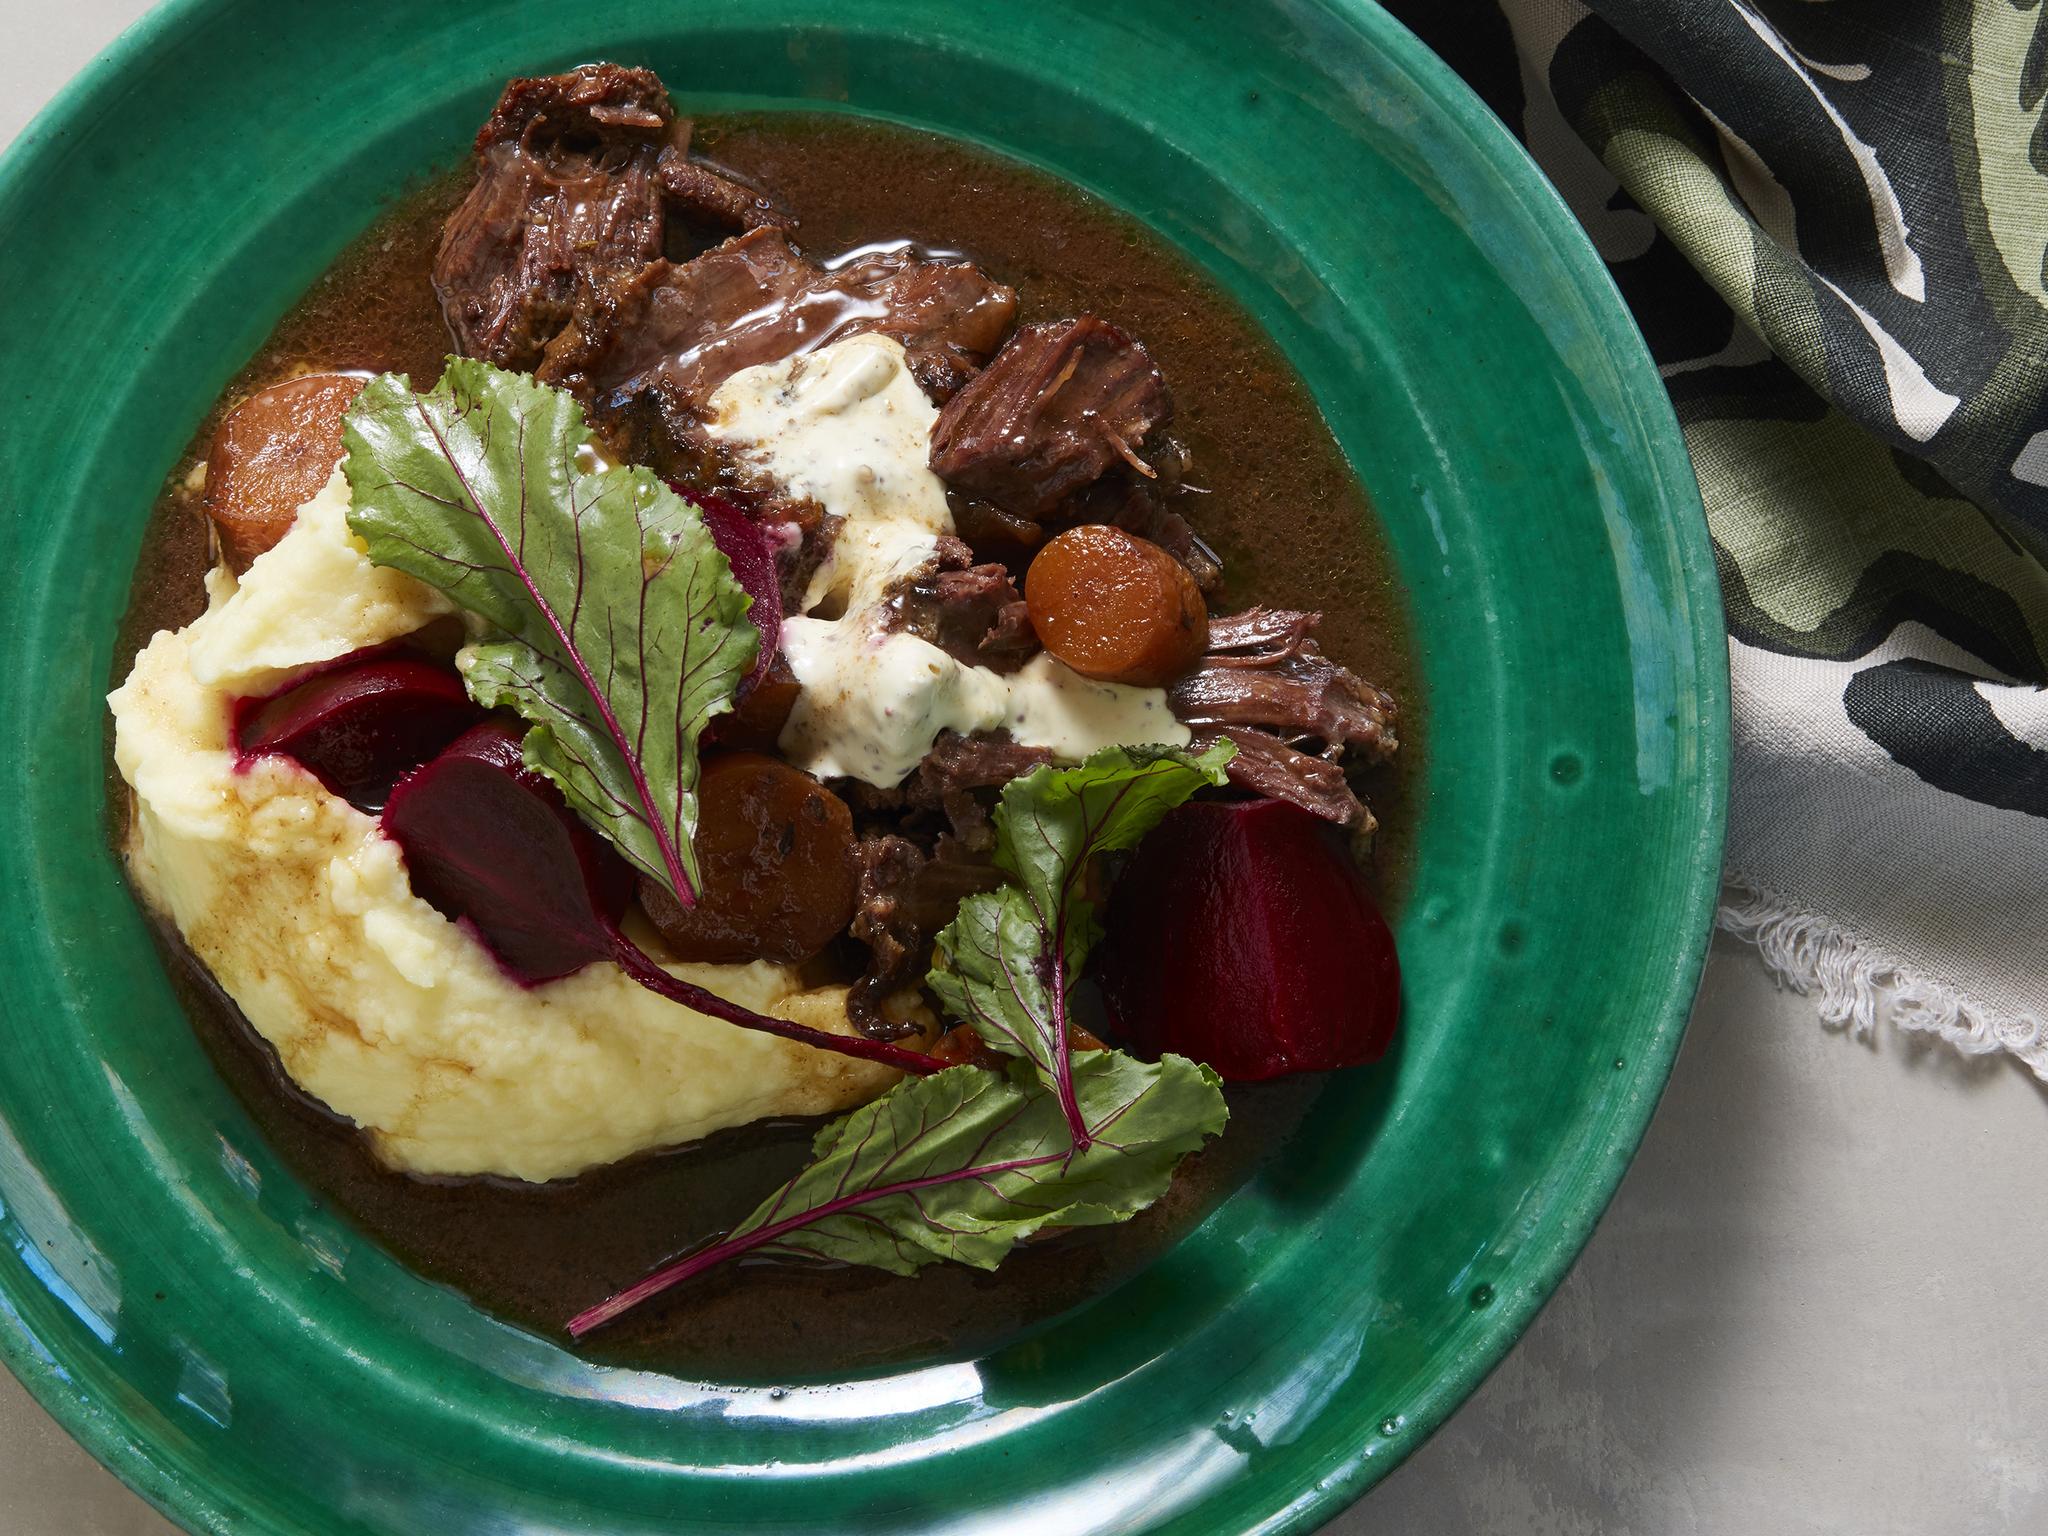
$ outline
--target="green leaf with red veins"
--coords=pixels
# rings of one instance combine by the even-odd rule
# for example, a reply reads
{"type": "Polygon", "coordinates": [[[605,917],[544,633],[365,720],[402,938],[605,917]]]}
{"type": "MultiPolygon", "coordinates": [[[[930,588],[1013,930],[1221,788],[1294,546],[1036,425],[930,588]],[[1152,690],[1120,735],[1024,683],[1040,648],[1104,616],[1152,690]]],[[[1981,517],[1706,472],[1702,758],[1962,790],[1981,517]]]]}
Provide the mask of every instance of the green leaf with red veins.
{"type": "Polygon", "coordinates": [[[400,375],[383,375],[366,385],[344,420],[352,526],[374,560],[436,586],[493,630],[462,659],[469,693],[486,707],[510,707],[532,724],[522,748],[528,763],[556,782],[571,805],[642,870],[690,901],[698,883],[695,858],[697,737],[752,667],[759,634],[746,615],[751,602],[695,510],[646,469],[596,466],[581,408],[568,394],[472,359],[454,359],[433,391],[417,395],[400,375]]]}
{"type": "Polygon", "coordinates": [[[1223,1128],[1228,1114],[1218,1077],[1207,1068],[1173,1055],[1149,1064],[1114,1051],[1093,1050],[1076,1058],[1071,1083],[1091,1134],[1086,1148],[1075,1145],[1059,1105],[1021,1061],[1002,1074],[965,1066],[901,1082],[880,1098],[823,1128],[814,1142],[814,1162],[763,1202],[729,1237],[679,1261],[571,1321],[569,1331],[579,1337],[654,1295],[740,1254],[753,1253],[866,1265],[905,1275],[942,1260],[993,1270],[1019,1241],[1047,1228],[1112,1224],[1128,1219],[1164,1194],[1181,1159],[1223,1128]]]}
{"type": "Polygon", "coordinates": [[[942,960],[927,981],[950,1013],[966,1022],[994,1050],[1025,1059],[1062,1106],[1074,1140],[1083,1147],[1090,1132],[1068,1079],[1071,1061],[1066,991],[1100,932],[1093,903],[1086,894],[1087,869],[1096,854],[1133,847],[1170,811],[1205,786],[1223,784],[1234,747],[1226,740],[1199,754],[1168,747],[1106,748],[1075,768],[1039,768],[1006,786],[994,818],[997,863],[1016,883],[968,898],[936,942],[942,960]]]}

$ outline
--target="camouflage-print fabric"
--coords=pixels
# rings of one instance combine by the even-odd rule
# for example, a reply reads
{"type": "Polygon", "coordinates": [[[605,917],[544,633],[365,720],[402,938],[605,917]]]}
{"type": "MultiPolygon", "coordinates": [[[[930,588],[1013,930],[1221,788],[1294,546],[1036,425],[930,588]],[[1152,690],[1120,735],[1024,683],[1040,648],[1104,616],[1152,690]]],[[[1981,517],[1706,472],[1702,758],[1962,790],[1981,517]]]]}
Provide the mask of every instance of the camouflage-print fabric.
{"type": "Polygon", "coordinates": [[[1730,630],[1737,716],[1729,872],[1786,910],[1838,924],[1864,952],[1890,957],[1871,974],[1933,975],[1962,1006],[1927,1026],[1974,1050],[2010,1049],[2048,1076],[2048,985],[2011,978],[1998,946],[2024,930],[2033,956],[2048,902],[2048,448],[2048,0],[1384,0],[1480,93],[1537,158],[1588,231],[1635,315],[1670,389],[1704,495],[1730,630]],[[1944,916],[1930,925],[1927,894],[1886,902],[1867,893],[1933,864],[1944,916]],[[1963,851],[1993,853],[1998,879],[1957,872],[1963,851]]]}

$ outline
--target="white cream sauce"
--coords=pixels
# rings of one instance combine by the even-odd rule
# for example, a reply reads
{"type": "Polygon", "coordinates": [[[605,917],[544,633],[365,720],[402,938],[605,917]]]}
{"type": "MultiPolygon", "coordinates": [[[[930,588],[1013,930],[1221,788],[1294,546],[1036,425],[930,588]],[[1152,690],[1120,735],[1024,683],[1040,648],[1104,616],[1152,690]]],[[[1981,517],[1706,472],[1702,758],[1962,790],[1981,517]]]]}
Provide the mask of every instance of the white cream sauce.
{"type": "Polygon", "coordinates": [[[1090,681],[1044,653],[1011,676],[964,664],[917,636],[888,630],[884,593],[931,559],[940,537],[955,531],[942,482],[927,467],[930,433],[938,413],[909,372],[902,346],[892,338],[863,334],[788,361],[741,370],[713,394],[711,433],[796,495],[812,499],[840,521],[836,542],[806,591],[803,614],[784,621],[782,650],[803,689],[778,745],[791,762],[820,777],[847,776],[886,788],[900,782],[926,756],[939,732],[1009,729],[1014,739],[1073,762],[1110,745],[1187,744],[1191,733],[1173,717],[1162,690],[1090,681]]]}

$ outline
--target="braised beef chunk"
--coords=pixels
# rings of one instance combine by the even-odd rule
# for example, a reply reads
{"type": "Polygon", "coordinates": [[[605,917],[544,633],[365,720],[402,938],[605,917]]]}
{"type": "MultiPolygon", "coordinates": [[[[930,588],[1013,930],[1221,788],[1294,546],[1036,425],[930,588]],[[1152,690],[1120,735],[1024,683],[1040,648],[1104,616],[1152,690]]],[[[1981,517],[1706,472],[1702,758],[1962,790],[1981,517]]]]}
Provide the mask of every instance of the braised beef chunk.
{"type": "Polygon", "coordinates": [[[991,280],[969,261],[924,259],[906,244],[870,253],[830,273],[830,281],[852,296],[883,308],[873,324],[859,327],[895,337],[906,348],[912,373],[929,396],[943,403],[974,377],[1002,344],[1016,318],[1015,290],[991,280]]]}
{"type": "Polygon", "coordinates": [[[810,317],[789,315],[811,270],[778,229],[762,228],[728,241],[689,262],[652,261],[610,295],[605,303],[552,345],[538,375],[544,380],[583,390],[601,406],[615,406],[656,387],[688,407],[702,402],[734,371],[787,356],[799,347],[784,333],[791,321],[810,317]]]}
{"type": "Polygon", "coordinates": [[[1158,473],[1138,452],[1153,431],[1169,421],[1173,407],[1164,379],[1141,344],[1117,327],[1086,314],[1077,319],[1022,326],[986,368],[951,399],[934,427],[930,465],[948,483],[1020,516],[1041,519],[1119,462],[1146,479],[1158,473]]]}
{"type": "Polygon", "coordinates": [[[766,193],[749,185],[730,172],[690,156],[684,144],[673,144],[663,153],[655,171],[671,215],[685,222],[723,231],[744,231],[762,227],[793,229],[798,221],[766,193]]]}
{"type": "Polygon", "coordinates": [[[999,563],[975,563],[971,549],[958,538],[940,537],[934,557],[889,599],[890,627],[920,636],[964,663],[1010,672],[1029,660],[1040,648],[1023,599],[1009,571],[999,563]]]}
{"type": "Polygon", "coordinates": [[[582,150],[638,143],[667,136],[674,114],[664,85],[652,71],[597,62],[555,75],[510,80],[473,145],[479,154],[500,144],[523,144],[536,150],[546,144],[576,143],[582,150]]]}
{"type": "Polygon", "coordinates": [[[1229,770],[1233,782],[1255,792],[1293,801],[1320,816],[1370,829],[1372,817],[1348,790],[1336,793],[1343,774],[1336,764],[1348,751],[1367,763],[1385,762],[1397,751],[1396,706],[1392,697],[1326,658],[1312,637],[1320,614],[1258,607],[1210,621],[1210,654],[1168,691],[1173,710],[1204,742],[1227,736],[1238,744],[1240,754],[1229,770]],[[1321,742],[1320,759],[1300,749],[1303,741],[1321,742]]]}
{"type": "Polygon", "coordinates": [[[848,1017],[862,1032],[881,1039],[910,1033],[910,1024],[893,1024],[883,1016],[881,1003],[903,988],[920,984],[930,967],[934,936],[956,915],[960,903],[975,892],[996,889],[1002,878],[988,863],[967,858],[945,837],[929,855],[909,840],[892,834],[864,838],[854,849],[860,870],[858,909],[849,932],[872,951],[869,966],[848,992],[848,1017]]]}
{"type": "Polygon", "coordinates": [[[927,389],[951,389],[997,347],[1014,317],[1015,295],[966,262],[926,260],[904,245],[875,252],[827,270],[796,251],[779,228],[759,227],[684,263],[653,261],[553,346],[539,374],[545,381],[583,390],[602,408],[617,409],[642,393],[652,393],[673,430],[685,435],[718,385],[742,368],[779,361],[860,333],[880,332],[903,342],[915,375],[927,389]]]}
{"type": "Polygon", "coordinates": [[[673,118],[664,88],[651,72],[599,63],[564,74],[512,81],[477,138],[478,177],[474,188],[445,224],[431,279],[457,350],[509,368],[531,368],[551,339],[612,282],[630,274],[661,253],[665,217],[654,171],[673,118]]]}

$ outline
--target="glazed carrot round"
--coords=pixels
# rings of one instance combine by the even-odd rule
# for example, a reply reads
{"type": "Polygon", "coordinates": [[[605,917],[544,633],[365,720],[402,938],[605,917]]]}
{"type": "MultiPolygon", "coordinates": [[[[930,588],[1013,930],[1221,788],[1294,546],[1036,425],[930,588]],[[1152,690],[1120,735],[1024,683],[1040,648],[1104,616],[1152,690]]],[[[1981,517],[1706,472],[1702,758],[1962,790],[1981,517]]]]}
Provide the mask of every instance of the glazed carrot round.
{"type": "Polygon", "coordinates": [[[320,372],[273,384],[242,401],[220,421],[208,458],[204,509],[214,524],[229,565],[239,573],[281,539],[293,523],[298,507],[318,492],[342,457],[342,419],[365,381],[360,377],[320,372]]]}
{"type": "Polygon", "coordinates": [[[1208,621],[1202,594],[1191,572],[1163,547],[1111,526],[1095,524],[1068,529],[1046,544],[1029,567],[1024,585],[1029,616],[1041,643],[1054,657],[1085,677],[1144,686],[1163,686],[1187,671],[1207,645],[1208,621]]]}
{"type": "Polygon", "coordinates": [[[853,918],[858,892],[851,814],[847,804],[811,777],[772,756],[735,750],[706,758],[699,782],[699,824],[695,842],[703,886],[695,906],[683,908],[664,885],[642,878],[641,905],[677,959],[739,964],[758,959],[791,964],[811,957],[844,931],[853,918]]]}

